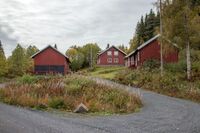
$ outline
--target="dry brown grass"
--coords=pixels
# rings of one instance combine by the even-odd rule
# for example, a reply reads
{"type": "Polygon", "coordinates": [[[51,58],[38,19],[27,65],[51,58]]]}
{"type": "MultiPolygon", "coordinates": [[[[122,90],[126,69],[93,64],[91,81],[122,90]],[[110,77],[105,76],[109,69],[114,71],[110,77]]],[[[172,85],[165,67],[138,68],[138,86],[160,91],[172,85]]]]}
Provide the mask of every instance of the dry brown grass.
{"type": "Polygon", "coordinates": [[[142,103],[139,96],[135,94],[131,94],[127,92],[120,89],[112,88],[108,86],[102,84],[98,84],[94,81],[82,77],[70,75],[65,78],[41,78],[37,81],[33,83],[28,82],[16,83],[10,84],[1,90],[0,91],[0,96],[2,101],[9,104],[22,106],[27,107],[42,109],[52,108],[65,110],[69,111],[73,111],[78,104],[83,103],[88,107],[90,112],[96,112],[119,113],[129,113],[135,111],[142,106],[142,103]]]}

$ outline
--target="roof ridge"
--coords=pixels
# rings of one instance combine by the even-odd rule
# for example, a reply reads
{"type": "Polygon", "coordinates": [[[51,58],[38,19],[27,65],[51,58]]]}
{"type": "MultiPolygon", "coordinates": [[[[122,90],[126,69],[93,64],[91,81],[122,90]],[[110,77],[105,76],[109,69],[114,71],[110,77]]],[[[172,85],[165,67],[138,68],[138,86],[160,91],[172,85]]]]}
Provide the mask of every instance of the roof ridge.
{"type": "Polygon", "coordinates": [[[38,55],[38,54],[42,52],[48,48],[50,47],[51,48],[66,58],[69,59],[69,57],[60,52],[60,51],[49,44],[50,45],[48,45],[44,48],[32,55],[31,58],[33,58],[38,55]]]}
{"type": "Polygon", "coordinates": [[[108,50],[113,47],[121,52],[126,55],[127,55],[124,51],[120,49],[113,45],[111,47],[107,48],[99,53],[98,55],[100,55],[107,51],[108,50]]]}

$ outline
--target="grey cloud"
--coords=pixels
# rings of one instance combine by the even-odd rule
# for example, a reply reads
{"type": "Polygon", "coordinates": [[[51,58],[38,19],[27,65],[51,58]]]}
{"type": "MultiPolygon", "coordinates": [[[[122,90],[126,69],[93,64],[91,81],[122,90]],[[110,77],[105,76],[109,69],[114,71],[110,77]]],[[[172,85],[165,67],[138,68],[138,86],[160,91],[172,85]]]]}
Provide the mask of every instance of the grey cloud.
{"type": "MultiPolygon", "coordinates": [[[[18,0],[1,0],[0,5],[4,5],[0,9],[0,19],[1,17],[0,25],[5,28],[8,24],[12,33],[3,33],[4,37],[0,37],[9,39],[10,34],[16,38],[8,44],[12,44],[13,49],[16,42],[20,42],[24,44],[34,43],[40,48],[44,48],[46,44],[53,43],[57,43],[62,48],[63,52],[71,45],[79,43],[80,45],[89,42],[96,42],[100,44],[103,49],[107,43],[118,44],[128,44],[129,40],[133,34],[135,25],[142,15],[149,11],[152,7],[152,2],[157,1],[155,0],[103,0],[99,1],[93,0],[50,0],[24,0],[26,1],[18,0]],[[5,26],[2,24],[6,24],[5,26]]],[[[9,53],[11,52],[7,51],[9,53]]]]}

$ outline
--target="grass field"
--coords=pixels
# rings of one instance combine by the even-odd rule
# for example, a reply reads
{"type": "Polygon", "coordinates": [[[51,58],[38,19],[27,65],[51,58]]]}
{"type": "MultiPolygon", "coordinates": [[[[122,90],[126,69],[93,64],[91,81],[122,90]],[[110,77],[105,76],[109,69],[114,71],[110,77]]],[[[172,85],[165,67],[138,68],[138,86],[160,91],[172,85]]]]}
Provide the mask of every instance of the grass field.
{"type": "Polygon", "coordinates": [[[114,78],[118,72],[124,69],[124,67],[113,67],[109,66],[111,67],[98,67],[94,69],[94,70],[89,72],[90,75],[96,77],[107,79],[111,80],[114,79],[114,78]]]}

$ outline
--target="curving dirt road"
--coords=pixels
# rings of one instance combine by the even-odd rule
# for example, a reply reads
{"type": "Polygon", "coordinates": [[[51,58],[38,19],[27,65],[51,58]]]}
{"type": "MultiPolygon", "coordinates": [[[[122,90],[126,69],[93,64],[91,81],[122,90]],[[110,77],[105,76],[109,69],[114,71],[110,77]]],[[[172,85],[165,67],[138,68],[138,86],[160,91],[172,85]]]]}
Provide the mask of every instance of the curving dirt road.
{"type": "Polygon", "coordinates": [[[118,115],[112,116],[90,116],[78,115],[70,113],[64,115],[37,111],[34,111],[7,105],[3,104],[0,104],[0,133],[200,133],[200,105],[192,102],[169,97],[146,91],[145,91],[130,87],[121,85],[107,80],[95,79],[99,82],[106,84],[117,86],[121,86],[125,89],[132,91],[140,92],[143,100],[144,106],[140,112],[132,114],[119,116],[118,115]]]}

